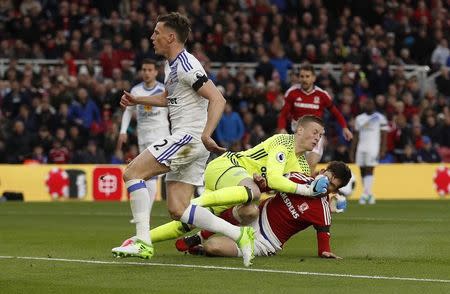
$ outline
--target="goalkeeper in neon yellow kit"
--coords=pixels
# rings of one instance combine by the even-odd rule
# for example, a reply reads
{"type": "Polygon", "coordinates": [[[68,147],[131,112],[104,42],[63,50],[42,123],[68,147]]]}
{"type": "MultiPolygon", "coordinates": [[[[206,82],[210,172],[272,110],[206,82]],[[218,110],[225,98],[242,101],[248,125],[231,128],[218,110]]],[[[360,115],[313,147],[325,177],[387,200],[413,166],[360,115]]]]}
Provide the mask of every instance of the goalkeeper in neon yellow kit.
{"type": "MultiPolygon", "coordinates": [[[[282,192],[313,196],[318,195],[326,191],[327,184],[326,180],[320,177],[309,186],[298,184],[283,176],[291,171],[299,171],[310,175],[310,170],[304,154],[314,149],[324,132],[323,122],[319,117],[309,115],[300,118],[296,132],[294,135],[284,134],[274,135],[251,149],[237,153],[228,152],[210,162],[207,166],[205,172],[205,191],[200,197],[193,199],[191,203],[205,207],[209,207],[217,215],[233,205],[244,204],[259,200],[261,193],[253,178],[253,174],[259,174],[266,178],[267,184],[270,189],[282,192]]],[[[188,226],[178,221],[173,221],[151,230],[152,242],[162,241],[179,237],[190,230],[188,226]]]]}
{"type": "MultiPolygon", "coordinates": [[[[268,188],[276,191],[311,196],[319,195],[325,192],[328,184],[327,179],[319,177],[310,185],[298,184],[283,176],[289,172],[298,171],[310,175],[310,170],[304,154],[314,149],[324,132],[323,120],[315,116],[307,115],[299,120],[297,129],[294,135],[284,134],[274,135],[251,149],[240,152],[228,152],[210,162],[207,166],[205,172],[205,192],[199,197],[192,200],[192,204],[210,208],[214,214],[218,215],[229,207],[239,204],[245,204],[259,200],[261,193],[258,186],[253,179],[254,174],[262,175],[266,179],[268,188]]],[[[189,226],[178,221],[172,221],[151,230],[150,234],[153,242],[157,242],[176,238],[191,230],[189,226]]],[[[133,238],[124,241],[129,243],[133,238]]]]}

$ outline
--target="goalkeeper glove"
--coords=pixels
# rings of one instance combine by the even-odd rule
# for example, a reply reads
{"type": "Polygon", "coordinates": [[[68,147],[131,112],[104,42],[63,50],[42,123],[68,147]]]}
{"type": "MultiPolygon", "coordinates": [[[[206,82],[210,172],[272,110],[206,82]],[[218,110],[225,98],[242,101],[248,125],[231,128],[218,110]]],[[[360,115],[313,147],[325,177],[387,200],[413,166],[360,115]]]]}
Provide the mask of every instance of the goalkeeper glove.
{"type": "Polygon", "coordinates": [[[310,196],[314,197],[318,196],[327,192],[327,189],[329,184],[329,180],[326,176],[322,175],[318,175],[311,183],[312,184],[306,185],[298,184],[297,187],[296,194],[302,195],[305,196],[310,196]]]}

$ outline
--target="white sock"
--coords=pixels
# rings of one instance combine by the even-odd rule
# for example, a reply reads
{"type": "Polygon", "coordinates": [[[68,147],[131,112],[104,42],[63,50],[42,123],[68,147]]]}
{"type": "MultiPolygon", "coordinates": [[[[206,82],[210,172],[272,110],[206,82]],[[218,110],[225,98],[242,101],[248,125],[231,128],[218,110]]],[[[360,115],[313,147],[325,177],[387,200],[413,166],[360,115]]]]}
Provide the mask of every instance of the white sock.
{"type": "Polygon", "coordinates": [[[366,195],[372,195],[373,176],[374,175],[367,175],[363,177],[364,193],[366,195]]]}
{"type": "Polygon", "coordinates": [[[150,224],[150,217],[152,209],[153,204],[155,200],[157,191],[157,177],[155,177],[145,182],[149,193],[149,228],[147,232],[149,237],[149,244],[151,244],[150,224]]]}
{"type": "Polygon", "coordinates": [[[157,190],[157,177],[155,177],[151,179],[146,181],[145,183],[148,191],[149,193],[150,198],[154,200],[156,196],[157,190]]]}
{"type": "Polygon", "coordinates": [[[149,235],[150,227],[150,215],[151,203],[148,191],[144,181],[139,179],[134,179],[126,182],[127,189],[130,194],[130,203],[131,209],[136,226],[136,237],[141,240],[151,245],[150,233],[149,235]]]}
{"type": "Polygon", "coordinates": [[[195,227],[217,233],[220,233],[231,238],[236,241],[240,236],[241,232],[239,227],[235,226],[220,218],[211,213],[209,210],[200,206],[190,204],[187,208],[183,214],[180,220],[185,223],[194,225],[195,227]]]}

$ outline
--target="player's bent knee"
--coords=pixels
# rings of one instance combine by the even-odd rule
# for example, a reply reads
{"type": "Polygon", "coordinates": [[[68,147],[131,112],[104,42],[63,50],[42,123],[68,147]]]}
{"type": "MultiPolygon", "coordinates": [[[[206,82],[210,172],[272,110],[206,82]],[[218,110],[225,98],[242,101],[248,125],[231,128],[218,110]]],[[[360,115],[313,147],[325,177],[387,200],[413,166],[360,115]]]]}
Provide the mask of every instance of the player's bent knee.
{"type": "Polygon", "coordinates": [[[244,205],[239,208],[238,213],[241,220],[241,225],[248,225],[251,223],[257,218],[259,214],[259,210],[257,206],[252,204],[253,205],[244,205]]]}
{"type": "Polygon", "coordinates": [[[211,239],[204,243],[204,249],[206,254],[210,256],[220,256],[221,254],[221,246],[220,242],[219,242],[213,238],[211,238],[211,239]]]}
{"type": "Polygon", "coordinates": [[[180,220],[184,212],[184,209],[176,207],[177,208],[171,208],[169,207],[168,211],[171,218],[171,219],[176,220],[180,220]]]}
{"type": "Polygon", "coordinates": [[[125,169],[123,175],[123,179],[125,183],[130,180],[134,179],[133,174],[132,166],[131,168],[129,164],[125,169]]]}

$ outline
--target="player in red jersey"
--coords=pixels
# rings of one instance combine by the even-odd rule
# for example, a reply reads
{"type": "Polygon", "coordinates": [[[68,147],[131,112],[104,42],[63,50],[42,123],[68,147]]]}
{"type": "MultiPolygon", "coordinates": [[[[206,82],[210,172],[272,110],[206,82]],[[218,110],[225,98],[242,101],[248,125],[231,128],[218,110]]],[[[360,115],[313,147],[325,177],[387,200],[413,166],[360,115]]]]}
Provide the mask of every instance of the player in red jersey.
{"type": "MultiPolygon", "coordinates": [[[[331,217],[329,199],[328,195],[320,197],[308,197],[279,192],[274,196],[260,203],[259,207],[255,205],[237,206],[223,213],[222,217],[235,223],[243,219],[248,219],[248,215],[257,215],[250,225],[255,229],[255,256],[268,256],[276,254],[293,235],[311,226],[317,231],[318,255],[324,258],[340,258],[330,251],[330,235],[331,217]]],[[[196,235],[177,240],[176,246],[178,250],[188,250],[193,254],[204,254],[210,256],[220,256],[233,257],[242,256],[234,241],[226,237],[212,237],[206,240],[202,245],[197,245],[209,235],[206,231],[196,235]]],[[[332,193],[348,183],[351,177],[351,171],[345,163],[334,161],[329,163],[326,169],[320,172],[329,179],[328,193],[332,193]]],[[[312,182],[313,178],[300,173],[289,173],[289,179],[297,183],[307,184],[312,182]]]]}
{"type": "MultiPolygon", "coordinates": [[[[310,65],[304,65],[300,68],[299,75],[300,84],[295,84],[290,87],[285,94],[285,103],[280,113],[278,120],[278,129],[280,133],[287,133],[287,121],[291,122],[291,129],[295,131],[297,122],[299,118],[305,115],[314,115],[322,118],[325,109],[331,112],[342,128],[344,137],[349,142],[353,137],[352,133],[349,129],[343,116],[336,106],[333,103],[331,96],[324,90],[314,84],[316,79],[314,68],[310,65]]],[[[321,159],[323,151],[323,137],[314,150],[307,154],[307,160],[313,172],[317,164],[321,159]]]]}

